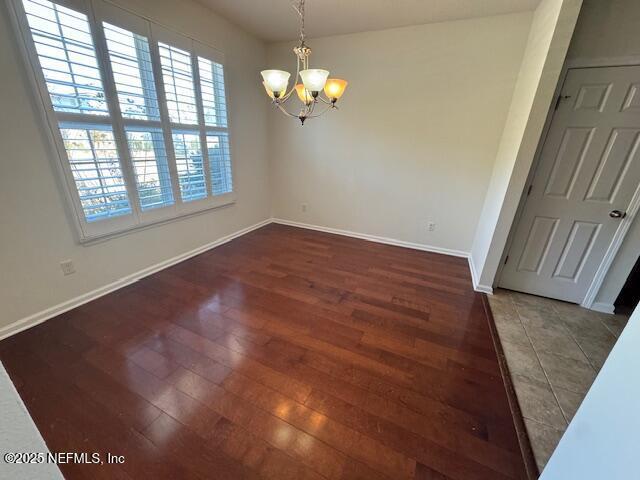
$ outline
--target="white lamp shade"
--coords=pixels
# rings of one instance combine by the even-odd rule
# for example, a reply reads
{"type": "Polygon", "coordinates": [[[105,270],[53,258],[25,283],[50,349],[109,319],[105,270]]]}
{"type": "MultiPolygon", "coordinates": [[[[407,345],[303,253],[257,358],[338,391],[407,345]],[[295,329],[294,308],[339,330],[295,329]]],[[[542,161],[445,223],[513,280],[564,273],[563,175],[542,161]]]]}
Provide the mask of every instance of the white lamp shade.
{"type": "Polygon", "coordinates": [[[261,72],[266,87],[273,92],[281,94],[285,92],[287,88],[290,75],[288,72],[280,70],[265,70],[261,72]]]}
{"type": "Polygon", "coordinates": [[[329,74],[329,71],[320,69],[308,69],[300,72],[301,77],[304,85],[306,89],[310,92],[318,92],[323,90],[329,74]]]}

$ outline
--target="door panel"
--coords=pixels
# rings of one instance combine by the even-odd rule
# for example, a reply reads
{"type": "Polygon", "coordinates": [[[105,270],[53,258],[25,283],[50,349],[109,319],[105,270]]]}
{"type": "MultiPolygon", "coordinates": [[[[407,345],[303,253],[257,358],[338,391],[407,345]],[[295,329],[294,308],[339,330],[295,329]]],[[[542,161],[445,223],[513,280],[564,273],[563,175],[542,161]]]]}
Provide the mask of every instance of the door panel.
{"type": "Polygon", "coordinates": [[[601,83],[603,84],[583,85],[581,86],[578,92],[574,106],[574,111],[583,110],[590,110],[599,112],[603,111],[612,88],[612,83],[601,83]]]}
{"type": "Polygon", "coordinates": [[[594,129],[580,128],[568,128],[565,132],[557,155],[544,193],[547,196],[568,198],[571,192],[571,188],[575,183],[576,177],[585,154],[588,150],[594,129]]]}
{"type": "Polygon", "coordinates": [[[601,225],[588,222],[576,221],[572,227],[568,238],[555,269],[553,276],[575,281],[584,264],[594,240],[601,225]]]}
{"type": "Polygon", "coordinates": [[[597,201],[612,204],[627,171],[633,160],[634,156],[638,156],[638,149],[640,138],[640,129],[613,129],[606,147],[585,198],[588,201],[597,201]]]}
{"type": "Polygon", "coordinates": [[[630,87],[627,95],[624,102],[622,111],[630,113],[636,112],[636,113],[640,112],[640,83],[633,83],[630,87]]]}
{"type": "Polygon", "coordinates": [[[555,232],[559,219],[555,218],[541,217],[535,217],[518,266],[519,271],[525,271],[539,273],[541,266],[548,251],[551,240],[555,232]]]}
{"type": "Polygon", "coordinates": [[[515,233],[499,285],[507,288],[578,303],[582,301],[597,269],[620,223],[619,219],[611,218],[608,213],[615,209],[625,212],[640,181],[640,67],[576,68],[569,71],[562,92],[563,99],[554,115],[526,203],[515,233]]]}

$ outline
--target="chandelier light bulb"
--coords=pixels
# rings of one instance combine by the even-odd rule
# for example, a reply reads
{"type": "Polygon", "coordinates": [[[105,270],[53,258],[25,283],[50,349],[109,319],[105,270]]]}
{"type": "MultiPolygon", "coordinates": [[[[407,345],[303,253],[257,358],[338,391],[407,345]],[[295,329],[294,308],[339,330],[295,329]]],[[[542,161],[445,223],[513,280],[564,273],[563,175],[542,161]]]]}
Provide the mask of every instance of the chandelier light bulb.
{"type": "Polygon", "coordinates": [[[267,92],[269,91],[273,92],[276,98],[281,96],[286,92],[290,75],[288,72],[280,70],[265,70],[261,72],[267,92]]]}
{"type": "Polygon", "coordinates": [[[328,76],[330,71],[319,69],[308,69],[300,71],[300,76],[306,89],[310,92],[315,93],[322,91],[324,87],[328,76]]]}
{"type": "Polygon", "coordinates": [[[313,100],[313,98],[309,91],[307,91],[304,87],[304,85],[300,83],[295,86],[296,92],[300,101],[304,103],[305,105],[309,105],[313,100]]]}
{"type": "Polygon", "coordinates": [[[268,95],[271,99],[275,99],[273,91],[269,89],[264,81],[262,83],[268,95]]]}
{"type": "Polygon", "coordinates": [[[333,102],[337,101],[343,94],[349,82],[341,79],[328,79],[324,87],[324,91],[326,96],[333,102]]]}

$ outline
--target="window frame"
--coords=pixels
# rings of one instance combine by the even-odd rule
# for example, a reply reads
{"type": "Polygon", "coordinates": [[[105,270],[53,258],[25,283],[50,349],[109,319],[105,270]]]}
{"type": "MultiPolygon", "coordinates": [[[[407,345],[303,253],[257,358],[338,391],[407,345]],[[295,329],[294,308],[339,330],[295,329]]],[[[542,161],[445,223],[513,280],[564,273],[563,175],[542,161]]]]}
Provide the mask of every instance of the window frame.
{"type": "Polygon", "coordinates": [[[231,156],[231,121],[228,109],[229,102],[228,77],[224,54],[212,47],[158,25],[150,19],[101,0],[49,0],[54,3],[74,10],[87,16],[109,113],[105,116],[54,111],[50,96],[40,64],[22,0],[10,0],[8,4],[19,47],[26,63],[30,82],[40,98],[40,103],[49,143],[55,153],[55,169],[61,181],[63,191],[80,243],[84,244],[120,235],[156,224],[174,221],[199,213],[235,203],[237,186],[235,163],[231,156]],[[98,124],[110,127],[113,132],[131,210],[129,214],[87,222],[59,128],[61,122],[73,123],[98,124]],[[148,42],[160,116],[160,121],[128,118],[122,114],[103,27],[103,22],[145,37],[148,42]],[[126,133],[126,127],[161,129],[172,187],[173,203],[143,211],[137,185],[137,179],[126,133]],[[198,120],[198,125],[175,124],[169,121],[159,50],[159,42],[184,50],[190,54],[198,120]],[[172,134],[172,130],[191,130],[199,132],[207,196],[201,199],[184,202],[181,197],[172,134]],[[213,127],[205,125],[199,73],[198,55],[224,67],[224,100],[227,106],[225,127],[213,127]],[[206,135],[213,132],[223,132],[228,136],[232,191],[213,196],[212,175],[209,163],[206,135]]]}

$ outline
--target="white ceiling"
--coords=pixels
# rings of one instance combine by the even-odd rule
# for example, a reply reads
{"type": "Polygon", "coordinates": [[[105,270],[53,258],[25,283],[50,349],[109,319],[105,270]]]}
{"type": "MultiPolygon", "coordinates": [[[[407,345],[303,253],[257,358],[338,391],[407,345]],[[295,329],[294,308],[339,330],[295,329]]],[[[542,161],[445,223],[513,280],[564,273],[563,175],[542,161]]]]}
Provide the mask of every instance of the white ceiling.
{"type": "MultiPolygon", "coordinates": [[[[412,25],[519,12],[535,9],[540,0],[306,0],[306,32],[308,37],[317,37],[391,28],[412,25]]],[[[298,17],[291,5],[291,0],[197,0],[247,31],[268,42],[273,42],[297,39],[298,34],[298,17]]]]}

